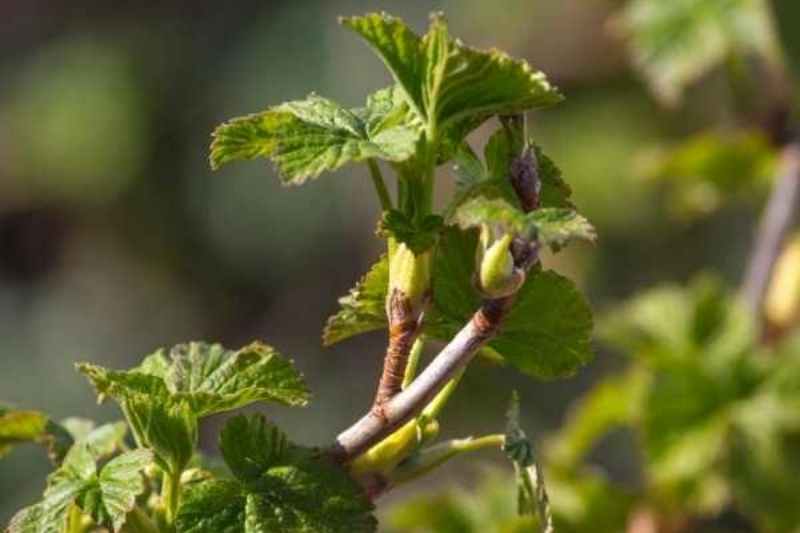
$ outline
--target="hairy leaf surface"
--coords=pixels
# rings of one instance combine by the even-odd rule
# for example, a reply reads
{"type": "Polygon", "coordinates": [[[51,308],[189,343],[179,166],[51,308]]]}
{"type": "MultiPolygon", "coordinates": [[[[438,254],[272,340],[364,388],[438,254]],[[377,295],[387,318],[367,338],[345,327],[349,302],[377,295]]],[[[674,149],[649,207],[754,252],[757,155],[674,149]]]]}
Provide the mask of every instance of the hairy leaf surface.
{"type": "Polygon", "coordinates": [[[375,531],[376,523],[371,513],[372,506],[355,483],[345,472],[311,450],[290,444],[284,434],[260,415],[250,417],[240,416],[229,420],[221,436],[221,445],[224,457],[237,479],[233,481],[210,480],[190,485],[177,519],[179,531],[191,533],[284,531],[288,533],[363,533],[375,531]]]}

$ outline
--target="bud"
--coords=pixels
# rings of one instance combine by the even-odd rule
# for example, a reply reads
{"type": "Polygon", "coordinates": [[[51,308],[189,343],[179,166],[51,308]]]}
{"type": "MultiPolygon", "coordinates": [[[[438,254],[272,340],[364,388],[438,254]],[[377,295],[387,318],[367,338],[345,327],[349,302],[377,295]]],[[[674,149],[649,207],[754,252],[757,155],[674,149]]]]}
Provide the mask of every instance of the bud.
{"type": "Polygon", "coordinates": [[[800,320],[800,234],[797,234],[790,240],[776,263],[764,304],[764,313],[770,324],[780,329],[788,329],[800,320]]]}
{"type": "Polygon", "coordinates": [[[394,291],[398,290],[409,300],[412,310],[421,311],[422,304],[429,294],[431,270],[431,252],[427,251],[417,255],[403,243],[398,243],[391,254],[389,273],[389,288],[388,297],[390,298],[394,291]]]}
{"type": "Polygon", "coordinates": [[[478,287],[487,297],[496,298],[507,296],[517,291],[525,281],[525,276],[523,271],[515,267],[513,258],[510,249],[513,239],[512,234],[506,234],[489,245],[490,237],[488,228],[483,228],[481,235],[481,241],[478,251],[478,272],[477,281],[478,287]]]}

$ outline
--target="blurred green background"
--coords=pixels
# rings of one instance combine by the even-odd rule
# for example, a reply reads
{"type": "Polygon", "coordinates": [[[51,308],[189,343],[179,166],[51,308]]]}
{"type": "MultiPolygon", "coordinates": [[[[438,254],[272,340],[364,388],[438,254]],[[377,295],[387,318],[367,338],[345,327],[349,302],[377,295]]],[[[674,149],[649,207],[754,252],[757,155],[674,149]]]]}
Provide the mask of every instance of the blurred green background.
{"type": "MultiPolygon", "coordinates": [[[[373,231],[379,211],[365,169],[348,169],[301,188],[282,188],[267,163],[237,164],[212,174],[206,161],[210,131],[222,121],[315,91],[350,106],[360,105],[366,93],[387,83],[387,73],[366,47],[336,24],[336,16],[385,8],[423,31],[430,10],[445,10],[453,34],[478,47],[497,46],[545,71],[567,96],[566,103],[531,117],[536,140],[559,165],[573,188],[575,203],[598,228],[599,244],[572,249],[544,261],[579,282],[598,312],[641,288],[666,280],[683,281],[698,269],[717,270],[734,285],[742,275],[763,190],[706,218],[674,217],[675,204],[649,170],[660,149],[708,125],[728,122],[732,92],[722,77],[709,76],[677,110],[659,106],[633,71],[613,18],[622,3],[608,0],[539,0],[408,2],[321,1],[129,2],[10,0],[0,3],[0,400],[50,413],[57,419],[70,415],[110,419],[118,416],[112,406],[94,407],[94,394],[72,367],[75,360],[90,360],[113,367],[129,367],[154,349],[187,340],[215,340],[234,348],[258,337],[293,357],[316,394],[312,407],[297,413],[271,408],[269,413],[295,440],[324,444],[368,407],[382,360],[383,334],[372,334],[323,351],[319,338],[325,319],[336,310],[336,298],[345,293],[382,251],[373,231]]],[[[520,390],[526,426],[537,439],[558,425],[571,401],[600,377],[621,366],[621,358],[599,348],[597,360],[571,380],[548,383],[530,381],[510,369],[474,364],[445,415],[445,437],[499,430],[510,389],[520,390]]],[[[0,524],[40,493],[49,464],[39,449],[24,447],[0,464],[0,524]]],[[[616,478],[636,485],[638,458],[629,435],[615,432],[592,456],[616,478]]],[[[779,2],[782,37],[800,40],[800,15],[792,0],[779,2]]],[[[447,467],[435,482],[470,484],[477,462],[465,459],[447,467]]],[[[213,452],[217,427],[205,427],[204,448],[213,452]]],[[[440,186],[445,195],[453,176],[443,167],[440,186]]],[[[470,138],[479,145],[490,130],[484,126],[470,138]]],[[[387,498],[402,498],[408,488],[387,498]]]]}

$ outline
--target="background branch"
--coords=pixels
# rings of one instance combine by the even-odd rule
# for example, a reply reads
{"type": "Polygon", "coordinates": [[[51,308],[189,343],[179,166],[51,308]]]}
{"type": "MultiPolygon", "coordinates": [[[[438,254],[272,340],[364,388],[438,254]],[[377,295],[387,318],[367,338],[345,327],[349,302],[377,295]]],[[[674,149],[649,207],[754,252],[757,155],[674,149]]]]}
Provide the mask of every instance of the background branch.
{"type": "Polygon", "coordinates": [[[786,145],[782,150],[779,174],[766,207],[757,231],[754,247],[746,272],[741,291],[743,299],[754,316],[760,317],[763,301],[774,266],[781,251],[782,244],[800,208],[800,142],[795,141],[786,145]]]}

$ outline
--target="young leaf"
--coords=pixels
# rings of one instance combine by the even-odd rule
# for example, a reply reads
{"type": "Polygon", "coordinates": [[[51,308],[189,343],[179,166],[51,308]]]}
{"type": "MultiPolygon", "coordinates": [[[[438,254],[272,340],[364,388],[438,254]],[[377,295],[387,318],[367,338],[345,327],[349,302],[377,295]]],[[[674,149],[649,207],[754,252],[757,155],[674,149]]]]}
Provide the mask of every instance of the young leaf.
{"type": "Polygon", "coordinates": [[[285,434],[263,417],[257,416],[251,417],[237,416],[228,420],[220,435],[220,449],[226,463],[236,478],[245,481],[253,481],[258,479],[270,466],[278,464],[286,458],[289,451],[289,442],[285,434]]]}
{"type": "Polygon", "coordinates": [[[126,422],[107,423],[96,428],[93,421],[85,419],[71,417],[64,420],[60,423],[69,433],[76,442],[86,444],[96,459],[101,459],[123,450],[128,428],[126,422]]]}
{"type": "Polygon", "coordinates": [[[384,13],[372,13],[361,17],[344,17],[339,20],[342,24],[359,34],[373,49],[386,66],[405,95],[409,104],[420,117],[426,117],[422,93],[424,82],[424,60],[421,39],[400,19],[384,13]]]}
{"type": "Polygon", "coordinates": [[[328,463],[311,450],[289,444],[284,434],[259,415],[249,417],[239,416],[228,421],[221,437],[221,444],[224,457],[236,477],[235,481],[210,480],[188,485],[177,519],[178,531],[200,533],[224,531],[280,531],[290,533],[365,533],[375,531],[376,523],[371,513],[372,506],[352,479],[340,468],[328,463]]]}
{"type": "MultiPolygon", "coordinates": [[[[570,375],[591,359],[590,339],[592,328],[592,317],[590,308],[571,281],[551,271],[532,270],[517,295],[516,300],[499,333],[488,346],[521,371],[534,377],[552,378],[570,375]]],[[[424,323],[427,333],[438,339],[449,340],[463,325],[480,305],[480,298],[472,284],[476,236],[449,227],[442,235],[434,263],[433,292],[433,306],[424,323]]]]}
{"type": "Polygon", "coordinates": [[[74,441],[65,429],[51,420],[41,412],[29,410],[17,410],[0,404],[0,458],[7,454],[17,443],[34,442],[45,446],[52,461],[57,464],[61,461],[69,448],[74,441]]]}
{"type": "Polygon", "coordinates": [[[180,472],[192,457],[197,440],[197,415],[192,412],[187,402],[175,398],[171,396],[162,378],[140,372],[135,369],[128,371],[113,371],[86,363],[81,363],[77,367],[92,383],[96,389],[100,400],[109,395],[120,405],[138,445],[154,450],[156,462],[164,471],[175,473],[180,472]]]}
{"type": "MultiPolygon", "coordinates": [[[[485,162],[481,162],[468,146],[463,144],[455,156],[458,177],[457,184],[457,193],[447,210],[447,219],[463,203],[475,197],[502,198],[514,206],[519,206],[519,201],[509,179],[510,169],[515,156],[513,145],[522,141],[510,139],[507,131],[502,127],[491,136],[484,149],[484,158],[485,162]]],[[[569,200],[571,193],[569,185],[564,181],[560,170],[540,148],[531,142],[533,147],[538,177],[540,182],[539,201],[541,207],[575,208],[569,200]]]]}
{"type": "Polygon", "coordinates": [[[394,238],[397,242],[405,244],[414,254],[418,255],[433,247],[444,224],[442,217],[435,215],[429,215],[420,221],[410,218],[399,210],[391,210],[383,213],[378,231],[381,236],[394,238]]]}
{"type": "Polygon", "coordinates": [[[499,198],[491,199],[477,197],[467,201],[457,208],[451,220],[463,229],[477,228],[486,225],[495,230],[495,234],[511,233],[529,239],[536,239],[540,244],[550,246],[556,251],[564,247],[572,240],[579,239],[594,241],[596,237],[595,230],[587,220],[572,210],[559,208],[542,208],[526,213],[499,198]]]}
{"type": "Polygon", "coordinates": [[[20,510],[12,518],[8,527],[8,533],[61,533],[66,529],[68,512],[83,487],[80,482],[66,482],[50,487],[45,491],[43,501],[20,510]]]}
{"type": "Polygon", "coordinates": [[[142,472],[153,460],[152,452],[145,449],[138,449],[118,456],[107,463],[96,477],[87,481],[87,487],[78,500],[78,504],[84,512],[90,515],[96,523],[111,526],[114,531],[119,531],[125,523],[126,515],[134,508],[137,496],[143,492],[145,487],[142,472]]]}
{"type": "Polygon", "coordinates": [[[49,477],[47,489],[41,502],[20,511],[12,520],[9,526],[9,533],[57,533],[63,531],[66,526],[70,506],[76,505],[95,520],[97,524],[110,527],[115,531],[119,531],[124,523],[128,512],[133,509],[136,497],[144,491],[144,483],[141,472],[153,459],[151,451],[142,449],[125,453],[108,462],[98,473],[93,453],[85,443],[78,443],[72,447],[64,459],[63,465],[49,477]]]}
{"type": "Polygon", "coordinates": [[[659,0],[632,0],[624,10],[621,21],[630,38],[631,52],[635,66],[642,72],[655,94],[667,104],[677,103],[686,87],[733,54],[759,55],[771,63],[779,61],[780,51],[767,2],[763,0],[679,0],[666,2],[659,0]]]}
{"type": "Polygon", "coordinates": [[[508,409],[506,435],[504,450],[514,465],[516,475],[518,491],[518,514],[523,515],[536,515],[539,520],[540,528],[543,533],[553,533],[554,529],[550,505],[541,467],[535,458],[532,444],[519,425],[519,400],[516,392],[514,392],[508,409]]]}
{"type": "Polygon", "coordinates": [[[259,401],[275,402],[293,406],[303,406],[308,402],[309,394],[300,374],[295,370],[291,362],[283,358],[270,346],[256,342],[232,352],[217,344],[192,343],[175,346],[170,353],[172,363],[165,377],[166,386],[174,398],[187,401],[193,412],[200,416],[204,416],[234,409],[259,401]]]}
{"type": "Polygon", "coordinates": [[[79,364],[78,368],[94,385],[101,399],[107,395],[115,399],[123,410],[139,445],[154,449],[159,466],[173,473],[181,471],[192,457],[196,443],[198,418],[241,407],[257,401],[272,401],[289,405],[305,405],[309,396],[300,374],[271,347],[256,342],[235,352],[226,350],[220,346],[201,343],[192,343],[176,346],[171,350],[169,360],[163,350],[147,357],[141,366],[128,371],[113,371],[86,363],[79,364]]]}
{"type": "Polygon", "coordinates": [[[322,172],[335,170],[347,163],[377,158],[393,161],[403,161],[414,153],[418,132],[402,125],[389,128],[370,127],[355,113],[329,100],[312,94],[304,100],[289,102],[269,109],[262,113],[234,119],[218,127],[214,132],[210,158],[213,169],[231,161],[263,157],[272,159],[280,171],[285,184],[301,184],[309,179],[318,177],[322,172]]]}
{"type": "MultiPolygon", "coordinates": [[[[360,35],[380,57],[404,92],[410,106],[427,125],[437,127],[450,145],[455,146],[473,129],[490,116],[497,114],[512,114],[557,103],[562,99],[557,90],[550,85],[542,73],[531,68],[525,61],[516,60],[497,50],[483,51],[468,47],[450,37],[443,17],[438,14],[433,15],[428,33],[422,39],[409,29],[402,20],[383,13],[372,13],[364,16],[342,18],[342,23],[360,35]]],[[[435,144],[440,139],[427,139],[435,144]]]]}
{"type": "Polygon", "coordinates": [[[338,313],[328,319],[323,334],[323,345],[329,346],[358,334],[385,328],[387,323],[385,309],[386,296],[389,277],[389,266],[388,258],[384,255],[377,262],[346,296],[340,297],[339,302],[341,308],[338,313]]]}

